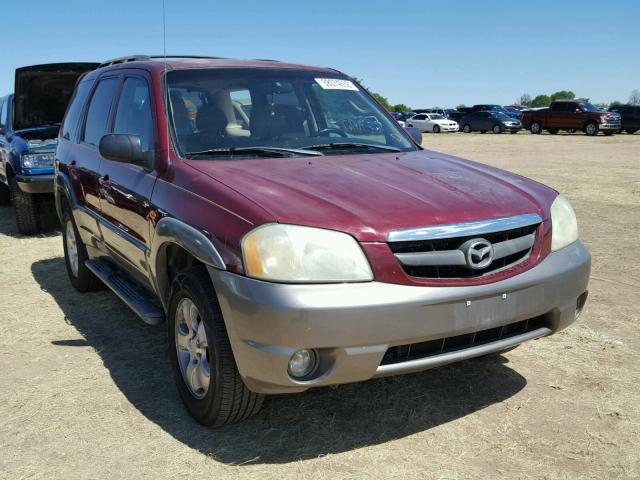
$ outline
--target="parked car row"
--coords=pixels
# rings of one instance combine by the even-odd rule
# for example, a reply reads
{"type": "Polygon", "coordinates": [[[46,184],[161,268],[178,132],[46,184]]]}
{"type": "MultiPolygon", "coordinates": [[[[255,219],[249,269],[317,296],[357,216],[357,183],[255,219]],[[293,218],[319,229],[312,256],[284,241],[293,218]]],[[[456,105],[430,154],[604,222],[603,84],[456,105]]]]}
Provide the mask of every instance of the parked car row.
{"type": "Polygon", "coordinates": [[[503,106],[495,104],[479,104],[458,109],[418,109],[412,112],[402,112],[395,117],[402,120],[402,125],[414,126],[425,132],[437,133],[461,131],[467,133],[475,132],[516,133],[523,128],[534,134],[538,134],[544,131],[554,134],[562,130],[571,132],[582,131],[589,135],[596,135],[601,132],[608,136],[625,131],[630,135],[640,130],[640,106],[626,105],[614,107],[607,111],[597,107],[584,99],[561,99],[553,102],[549,107],[539,108],[530,108],[520,105],[503,106]]]}
{"type": "MultiPolygon", "coordinates": [[[[82,293],[106,285],[145,322],[166,327],[169,357],[179,395],[190,414],[202,424],[217,426],[246,419],[260,410],[265,395],[295,393],[315,388],[419,371],[462,360],[496,354],[562,330],[577,319],[586,303],[591,256],[578,238],[577,220],[569,201],[553,189],[507,172],[423,149],[417,128],[401,128],[364,88],[337,70],[269,61],[136,56],[101,63],[34,67],[17,71],[15,94],[2,99],[2,168],[5,199],[15,202],[19,229],[26,234],[38,230],[32,206],[52,197],[61,223],[65,264],[70,284],[82,293]]],[[[455,127],[453,122],[429,113],[419,120],[432,131],[455,127]]],[[[468,117],[487,113],[501,119],[502,111],[473,111],[468,117]]],[[[490,120],[476,128],[494,128],[490,120]]]]}

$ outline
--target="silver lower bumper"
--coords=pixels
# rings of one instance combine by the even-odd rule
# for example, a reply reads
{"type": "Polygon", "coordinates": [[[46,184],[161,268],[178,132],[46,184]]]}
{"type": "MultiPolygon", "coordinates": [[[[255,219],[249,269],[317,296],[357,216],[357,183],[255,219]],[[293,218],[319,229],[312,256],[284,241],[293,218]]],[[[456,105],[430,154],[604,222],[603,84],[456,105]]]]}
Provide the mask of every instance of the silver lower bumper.
{"type": "Polygon", "coordinates": [[[359,381],[375,377],[413,372],[502,350],[511,346],[561,330],[574,321],[578,297],[587,291],[591,257],[580,241],[552,254],[537,266],[521,274],[499,282],[479,286],[437,287],[407,286],[375,282],[355,284],[311,285],[290,285],[264,282],[211,268],[209,272],[218,296],[239,371],[248,387],[260,393],[286,393],[303,391],[312,387],[359,381]],[[520,335],[473,347],[420,359],[386,365],[380,365],[388,347],[417,343],[481,331],[544,315],[545,326],[520,335]],[[288,360],[293,353],[302,348],[313,348],[319,353],[320,363],[317,374],[307,381],[296,381],[287,374],[288,360]]]}

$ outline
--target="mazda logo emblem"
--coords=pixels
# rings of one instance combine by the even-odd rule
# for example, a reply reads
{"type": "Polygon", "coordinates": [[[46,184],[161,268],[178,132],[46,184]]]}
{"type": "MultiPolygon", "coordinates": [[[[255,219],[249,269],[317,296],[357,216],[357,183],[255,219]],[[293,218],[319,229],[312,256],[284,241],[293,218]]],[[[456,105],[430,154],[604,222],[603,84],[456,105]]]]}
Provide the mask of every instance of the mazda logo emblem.
{"type": "Polygon", "coordinates": [[[460,248],[464,255],[467,266],[472,269],[482,269],[488,267],[492,262],[494,253],[492,244],[487,240],[480,238],[477,238],[466,241],[460,248]]]}

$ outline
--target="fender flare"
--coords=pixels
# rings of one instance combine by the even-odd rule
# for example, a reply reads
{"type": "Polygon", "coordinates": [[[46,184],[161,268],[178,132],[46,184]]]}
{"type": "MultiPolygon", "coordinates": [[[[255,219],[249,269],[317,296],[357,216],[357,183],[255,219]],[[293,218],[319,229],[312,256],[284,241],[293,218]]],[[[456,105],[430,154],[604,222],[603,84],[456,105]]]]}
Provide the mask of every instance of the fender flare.
{"type": "Polygon", "coordinates": [[[168,307],[168,292],[170,288],[168,274],[166,267],[166,248],[171,245],[178,245],[203,264],[221,270],[226,270],[226,266],[221,256],[209,238],[200,230],[173,217],[164,217],[156,224],[154,236],[148,254],[148,263],[152,283],[165,309],[168,307]]]}
{"type": "Polygon", "coordinates": [[[57,169],[54,179],[54,194],[56,211],[61,222],[63,216],[61,195],[64,195],[69,205],[73,209],[77,204],[77,200],[69,177],[64,173],[58,170],[57,169]]]}

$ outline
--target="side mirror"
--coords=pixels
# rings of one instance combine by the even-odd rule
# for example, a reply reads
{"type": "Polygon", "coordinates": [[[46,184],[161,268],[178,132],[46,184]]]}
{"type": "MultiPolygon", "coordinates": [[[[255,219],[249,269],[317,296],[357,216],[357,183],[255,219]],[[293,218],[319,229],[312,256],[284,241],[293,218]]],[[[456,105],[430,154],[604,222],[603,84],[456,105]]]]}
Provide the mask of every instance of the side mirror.
{"type": "Polygon", "coordinates": [[[405,129],[410,136],[418,145],[422,145],[422,135],[421,131],[417,128],[413,127],[407,127],[405,129]]]}
{"type": "Polygon", "coordinates": [[[122,134],[107,134],[102,137],[99,144],[99,152],[102,157],[109,160],[126,163],[139,164],[145,165],[146,161],[145,155],[142,150],[140,137],[136,135],[122,134]]]}

